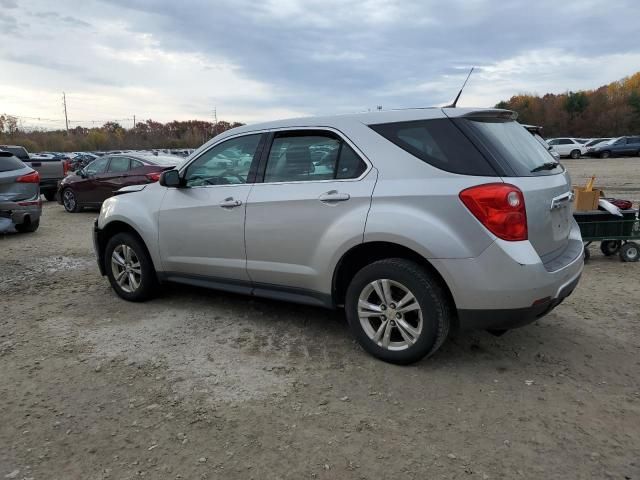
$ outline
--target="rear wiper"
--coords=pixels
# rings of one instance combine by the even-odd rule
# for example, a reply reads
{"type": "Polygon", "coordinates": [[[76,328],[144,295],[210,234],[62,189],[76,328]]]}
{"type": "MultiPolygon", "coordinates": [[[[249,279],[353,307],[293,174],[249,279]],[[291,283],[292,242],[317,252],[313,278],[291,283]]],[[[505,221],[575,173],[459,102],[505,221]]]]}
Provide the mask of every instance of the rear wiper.
{"type": "Polygon", "coordinates": [[[552,170],[561,164],[558,162],[546,162],[531,170],[530,173],[533,173],[538,172],[544,170],[552,170]]]}

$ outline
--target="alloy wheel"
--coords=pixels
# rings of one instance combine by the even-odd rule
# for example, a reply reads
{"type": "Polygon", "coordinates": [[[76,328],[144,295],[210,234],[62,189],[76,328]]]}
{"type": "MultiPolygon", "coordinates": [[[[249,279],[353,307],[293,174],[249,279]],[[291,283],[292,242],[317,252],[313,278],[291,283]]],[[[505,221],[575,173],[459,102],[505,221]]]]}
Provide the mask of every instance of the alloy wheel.
{"type": "Polygon", "coordinates": [[[133,293],[140,287],[142,276],[141,266],[140,261],[133,248],[125,244],[119,244],[114,249],[111,258],[111,265],[113,276],[119,286],[124,292],[133,293]]]}
{"type": "Polygon", "coordinates": [[[359,296],[358,307],[358,317],[362,327],[368,337],[380,347],[393,351],[404,350],[412,346],[419,338],[422,332],[423,324],[423,316],[421,308],[415,296],[407,287],[396,281],[388,279],[379,279],[366,285],[359,296]]]}
{"type": "Polygon", "coordinates": [[[76,197],[74,192],[68,189],[64,191],[63,196],[63,202],[64,206],[67,211],[72,212],[75,210],[77,203],[76,197]]]}

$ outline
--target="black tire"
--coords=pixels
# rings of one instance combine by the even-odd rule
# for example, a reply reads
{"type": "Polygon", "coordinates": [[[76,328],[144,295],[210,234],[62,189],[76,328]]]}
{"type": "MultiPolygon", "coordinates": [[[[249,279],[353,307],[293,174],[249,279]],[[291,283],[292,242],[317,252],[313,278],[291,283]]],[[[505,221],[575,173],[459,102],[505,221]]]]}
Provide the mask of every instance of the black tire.
{"type": "Polygon", "coordinates": [[[54,191],[47,191],[43,193],[43,194],[47,201],[54,201],[56,198],[56,192],[54,191]]]}
{"type": "Polygon", "coordinates": [[[624,262],[638,262],[640,259],[640,245],[634,242],[628,242],[621,246],[619,253],[620,259],[624,262]]]}
{"type": "Polygon", "coordinates": [[[621,247],[622,243],[620,240],[605,240],[600,243],[600,249],[602,253],[606,256],[612,256],[618,253],[621,247]]]}
{"type": "Polygon", "coordinates": [[[70,213],[75,213],[79,212],[81,208],[77,198],[77,194],[70,188],[66,188],[61,192],[61,196],[65,210],[70,213]]]}
{"type": "Polygon", "coordinates": [[[129,233],[119,233],[110,238],[106,245],[104,258],[105,268],[110,284],[116,293],[122,298],[129,301],[138,302],[147,300],[155,296],[158,288],[157,276],[151,259],[143,243],[135,236],[129,233]],[[136,259],[139,263],[139,285],[130,292],[125,289],[127,285],[131,288],[131,282],[127,281],[125,286],[120,285],[115,277],[114,267],[112,265],[112,256],[115,249],[122,246],[126,246],[132,249],[135,254],[131,256],[132,266],[136,259]]]}
{"type": "Polygon", "coordinates": [[[605,159],[610,158],[611,154],[611,152],[609,151],[604,151],[600,153],[600,158],[605,159]]]}
{"type": "Polygon", "coordinates": [[[21,233],[31,233],[36,231],[39,227],[39,219],[34,221],[27,219],[26,221],[21,224],[16,224],[15,227],[16,231],[17,231],[21,233]]]}
{"type": "Polygon", "coordinates": [[[584,246],[583,251],[583,258],[584,262],[587,262],[590,258],[591,254],[588,246],[584,246]]]}
{"type": "Polygon", "coordinates": [[[572,150],[570,153],[570,158],[575,159],[576,159],[580,158],[581,155],[579,150],[572,150]]]}
{"type": "MultiPolygon", "coordinates": [[[[390,363],[406,365],[431,355],[438,350],[448,336],[452,315],[451,306],[446,295],[438,283],[429,272],[415,262],[399,258],[390,258],[375,262],[361,269],[353,278],[346,292],[345,309],[348,322],[353,335],[363,348],[372,355],[390,363]],[[384,278],[402,285],[414,296],[422,312],[422,328],[414,343],[402,350],[390,350],[375,341],[368,335],[360,321],[358,310],[360,296],[371,283],[384,278]]],[[[399,328],[388,316],[391,335],[401,338],[399,328]]]]}

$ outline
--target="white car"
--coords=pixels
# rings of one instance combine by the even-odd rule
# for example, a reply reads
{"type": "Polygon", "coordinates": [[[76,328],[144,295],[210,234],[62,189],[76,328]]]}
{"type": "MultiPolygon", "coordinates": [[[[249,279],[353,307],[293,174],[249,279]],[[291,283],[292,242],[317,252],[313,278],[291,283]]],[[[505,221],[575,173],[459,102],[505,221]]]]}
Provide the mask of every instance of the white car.
{"type": "Polygon", "coordinates": [[[569,157],[573,159],[579,158],[587,153],[587,149],[584,144],[580,143],[578,139],[567,137],[557,138],[547,140],[547,142],[554,150],[558,152],[561,157],[569,157]]]}

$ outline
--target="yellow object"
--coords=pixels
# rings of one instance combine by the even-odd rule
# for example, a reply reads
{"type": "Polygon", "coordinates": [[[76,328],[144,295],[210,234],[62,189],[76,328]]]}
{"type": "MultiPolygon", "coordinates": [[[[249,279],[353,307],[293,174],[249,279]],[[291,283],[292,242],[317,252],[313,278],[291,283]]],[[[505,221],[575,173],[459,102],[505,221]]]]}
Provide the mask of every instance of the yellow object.
{"type": "Polygon", "coordinates": [[[596,176],[592,176],[590,180],[588,181],[586,186],[585,189],[586,192],[591,192],[593,189],[593,185],[595,181],[596,176]]]}

